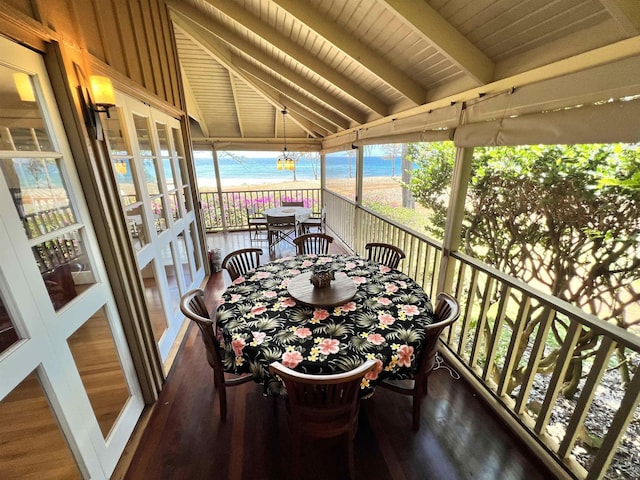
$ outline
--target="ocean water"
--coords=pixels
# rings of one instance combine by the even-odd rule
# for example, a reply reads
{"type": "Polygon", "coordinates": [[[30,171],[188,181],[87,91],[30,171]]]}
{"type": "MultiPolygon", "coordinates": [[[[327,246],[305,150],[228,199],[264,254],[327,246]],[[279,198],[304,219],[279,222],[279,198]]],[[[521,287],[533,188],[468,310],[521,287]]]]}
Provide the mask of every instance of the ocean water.
{"type": "MultiPolygon", "coordinates": [[[[223,184],[228,186],[245,184],[274,183],[293,180],[293,171],[276,169],[276,156],[269,158],[265,157],[255,158],[242,158],[238,160],[227,157],[220,158],[219,163],[223,184]]],[[[16,165],[16,172],[20,179],[22,188],[48,185],[52,187],[62,187],[62,180],[56,162],[42,163],[21,159],[16,165]]],[[[392,161],[378,156],[366,156],[364,163],[364,177],[388,177],[401,175],[401,160],[399,156],[392,161]]],[[[327,156],[326,164],[327,170],[327,178],[355,178],[356,169],[355,159],[344,156],[327,156]]],[[[208,186],[215,185],[215,174],[212,158],[196,158],[194,163],[199,186],[208,186]]],[[[318,156],[318,160],[300,159],[296,167],[296,180],[315,180],[320,178],[320,164],[318,156]]],[[[145,175],[148,181],[156,181],[156,173],[153,165],[150,161],[144,163],[145,175]]],[[[129,169],[126,173],[117,175],[119,183],[132,183],[132,173],[129,169]]],[[[165,166],[165,176],[170,181],[173,172],[165,166]]]]}
{"type": "MultiPolygon", "coordinates": [[[[230,185],[261,183],[271,183],[293,180],[293,172],[289,170],[277,170],[275,157],[269,158],[243,158],[239,160],[228,158],[219,158],[219,164],[221,177],[223,184],[230,185]]],[[[365,177],[389,177],[393,175],[401,176],[401,160],[399,156],[392,161],[378,156],[369,156],[365,158],[363,173],[365,177]]],[[[327,178],[355,178],[356,171],[355,158],[332,156],[327,156],[326,164],[327,172],[327,178]]],[[[320,179],[320,160],[301,159],[296,166],[296,180],[309,180],[320,179]]],[[[200,185],[211,185],[215,183],[215,174],[212,159],[196,158],[195,163],[196,176],[200,185]]]]}

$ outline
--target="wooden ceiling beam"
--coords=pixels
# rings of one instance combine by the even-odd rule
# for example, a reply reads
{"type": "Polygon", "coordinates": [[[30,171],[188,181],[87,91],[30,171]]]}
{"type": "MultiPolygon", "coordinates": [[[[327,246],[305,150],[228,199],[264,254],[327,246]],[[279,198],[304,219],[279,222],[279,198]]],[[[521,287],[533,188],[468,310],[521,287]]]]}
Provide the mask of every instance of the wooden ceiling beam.
{"type": "MultiPolygon", "coordinates": [[[[272,96],[268,93],[250,77],[246,75],[234,65],[229,51],[217,44],[217,38],[198,25],[192,22],[187,18],[177,16],[173,19],[177,27],[196,44],[202,48],[204,52],[211,56],[233,75],[237,76],[249,85],[261,96],[268,102],[277,108],[281,107],[277,99],[272,96]]],[[[290,118],[311,136],[317,136],[315,128],[305,119],[297,118],[294,114],[290,118]]],[[[234,104],[238,113],[238,105],[235,104],[236,96],[234,93],[234,104]]]]}
{"type": "Polygon", "coordinates": [[[389,7],[403,18],[405,22],[432,44],[439,51],[462,69],[480,85],[487,84],[493,80],[494,62],[465,37],[426,2],[420,1],[392,0],[383,0],[389,7]]]}
{"type": "Polygon", "coordinates": [[[309,54],[304,47],[296,44],[287,37],[249,13],[238,4],[229,0],[205,0],[212,6],[241,25],[249,31],[275,47],[316,74],[341,90],[377,114],[383,116],[387,115],[389,110],[387,105],[376,96],[353,81],[333,69],[314,56],[309,54]]]}
{"type": "Polygon", "coordinates": [[[283,77],[320,102],[334,110],[345,118],[350,120],[357,124],[365,123],[368,116],[357,109],[346,104],[338,98],[328,93],[325,88],[309,81],[304,77],[276,62],[269,56],[262,51],[255,47],[223,25],[206,16],[196,9],[183,3],[171,2],[169,4],[173,13],[173,18],[180,15],[198,25],[213,35],[262,65],[268,70],[283,77]]]}
{"type": "Polygon", "coordinates": [[[194,118],[198,123],[202,131],[205,136],[209,136],[208,127],[201,112],[199,105],[196,99],[187,76],[184,73],[184,69],[181,65],[180,71],[182,72],[182,78],[183,86],[185,94],[185,99],[187,107],[188,112],[190,112],[190,116],[194,118]]]}
{"type": "Polygon", "coordinates": [[[636,36],[640,34],[640,3],[636,0],[600,0],[601,3],[614,19],[624,33],[630,36],[636,36]]]}
{"type": "Polygon", "coordinates": [[[240,106],[237,100],[238,96],[236,90],[235,83],[236,79],[230,70],[227,70],[229,74],[229,80],[232,92],[233,101],[234,109],[238,125],[240,137],[245,137],[244,133],[243,122],[242,116],[240,112],[240,106]]]}
{"type": "Polygon", "coordinates": [[[310,102],[308,97],[301,94],[296,90],[286,85],[282,82],[276,81],[273,77],[265,76],[263,71],[254,64],[237,55],[232,55],[233,62],[236,66],[282,94],[294,100],[310,111],[314,112],[317,119],[316,124],[326,123],[325,127],[330,130],[334,130],[336,126],[345,129],[350,127],[349,122],[339,115],[330,109],[318,104],[310,102]]]}
{"type": "Polygon", "coordinates": [[[378,53],[374,51],[329,20],[309,5],[298,0],[272,0],[277,4],[327,41],[359,63],[380,79],[398,91],[417,105],[425,104],[426,98],[426,92],[419,83],[415,81],[399,69],[394,67],[378,53]]]}

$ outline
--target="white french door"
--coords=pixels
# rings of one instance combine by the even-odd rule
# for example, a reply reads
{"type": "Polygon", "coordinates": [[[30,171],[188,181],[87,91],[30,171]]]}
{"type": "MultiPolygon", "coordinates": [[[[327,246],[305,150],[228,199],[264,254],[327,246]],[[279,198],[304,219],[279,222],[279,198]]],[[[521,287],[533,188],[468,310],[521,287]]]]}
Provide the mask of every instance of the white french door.
{"type": "Polygon", "coordinates": [[[42,59],[38,54],[0,37],[0,401],[1,475],[10,478],[109,478],[142,412],[144,403],[99,248],[42,59]]]}
{"type": "Polygon", "coordinates": [[[117,108],[113,109],[109,118],[102,117],[115,178],[119,186],[123,209],[129,223],[129,238],[136,253],[153,332],[163,361],[167,360],[170,351],[185,320],[179,308],[180,296],[190,289],[199,286],[204,279],[205,271],[199,241],[195,212],[180,125],[178,120],[126,95],[116,93],[117,108]]]}

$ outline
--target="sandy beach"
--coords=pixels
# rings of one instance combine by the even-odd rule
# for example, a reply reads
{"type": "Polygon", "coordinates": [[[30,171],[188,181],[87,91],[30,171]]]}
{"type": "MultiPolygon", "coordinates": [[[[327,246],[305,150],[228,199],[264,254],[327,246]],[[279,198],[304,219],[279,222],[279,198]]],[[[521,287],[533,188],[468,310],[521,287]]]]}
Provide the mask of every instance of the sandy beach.
{"type": "MultiPolygon", "coordinates": [[[[243,191],[309,189],[320,188],[320,181],[305,180],[273,182],[261,182],[260,180],[248,179],[249,180],[240,184],[236,182],[222,182],[222,187],[225,192],[243,191]]],[[[363,195],[366,199],[375,197],[376,200],[391,203],[401,202],[402,195],[398,177],[365,177],[363,187],[363,195]]],[[[349,197],[353,197],[355,190],[355,178],[328,178],[326,187],[339,194],[349,197]]],[[[198,179],[200,192],[211,192],[216,191],[215,182],[207,179],[198,179]]]]}

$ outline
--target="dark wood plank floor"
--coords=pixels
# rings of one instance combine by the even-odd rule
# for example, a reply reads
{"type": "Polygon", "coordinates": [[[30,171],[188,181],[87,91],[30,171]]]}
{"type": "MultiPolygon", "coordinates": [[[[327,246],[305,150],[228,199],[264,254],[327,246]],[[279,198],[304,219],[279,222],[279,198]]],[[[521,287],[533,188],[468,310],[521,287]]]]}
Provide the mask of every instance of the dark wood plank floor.
{"type": "MultiPolygon", "coordinates": [[[[280,398],[265,397],[259,385],[251,383],[227,389],[229,411],[227,421],[220,421],[218,403],[214,399],[212,372],[206,361],[204,348],[196,328],[190,327],[125,477],[130,480],[147,479],[189,479],[272,480],[289,478],[290,441],[284,405],[280,398]]],[[[464,381],[454,379],[446,368],[435,370],[430,378],[430,392],[423,405],[421,430],[416,433],[411,431],[411,399],[380,388],[373,397],[362,402],[355,448],[357,478],[364,479],[422,480],[429,479],[549,479],[554,477],[494,417],[464,381]]],[[[316,441],[304,447],[305,479],[341,479],[346,477],[344,454],[337,443],[316,441]]],[[[216,273],[207,282],[207,302],[211,309],[228,281],[226,274],[216,273]]],[[[227,245],[226,250],[244,247],[238,233],[229,236],[211,239],[210,245],[227,245]]]]}

